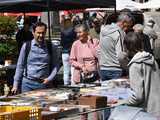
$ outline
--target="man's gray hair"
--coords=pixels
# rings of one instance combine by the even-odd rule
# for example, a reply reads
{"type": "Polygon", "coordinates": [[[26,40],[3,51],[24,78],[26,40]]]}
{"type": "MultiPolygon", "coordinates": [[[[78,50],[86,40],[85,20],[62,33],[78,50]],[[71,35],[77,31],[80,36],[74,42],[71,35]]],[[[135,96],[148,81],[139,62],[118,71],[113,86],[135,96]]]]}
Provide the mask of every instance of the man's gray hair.
{"type": "Polygon", "coordinates": [[[83,31],[88,32],[89,30],[87,25],[85,24],[79,24],[75,26],[75,29],[82,28],[83,28],[83,31]]]}
{"type": "Polygon", "coordinates": [[[144,26],[141,24],[135,24],[133,27],[134,30],[141,32],[143,32],[144,26]]]}

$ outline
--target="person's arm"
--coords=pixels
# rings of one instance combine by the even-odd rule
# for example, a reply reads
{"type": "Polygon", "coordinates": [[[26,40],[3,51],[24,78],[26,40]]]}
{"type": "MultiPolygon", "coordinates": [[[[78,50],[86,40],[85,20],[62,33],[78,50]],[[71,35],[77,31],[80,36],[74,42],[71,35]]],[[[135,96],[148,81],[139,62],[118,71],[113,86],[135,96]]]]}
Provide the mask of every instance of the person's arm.
{"type": "Polygon", "coordinates": [[[83,68],[83,64],[82,64],[78,62],[77,61],[77,54],[76,50],[77,52],[77,47],[75,43],[72,45],[70,56],[70,61],[71,65],[75,67],[75,68],[82,69],[83,68]]]}
{"type": "Polygon", "coordinates": [[[150,34],[151,38],[155,39],[154,40],[158,38],[157,34],[153,29],[150,31],[150,34]]]}
{"type": "Polygon", "coordinates": [[[53,68],[52,72],[51,73],[47,79],[49,81],[55,80],[54,79],[54,78],[59,70],[60,68],[60,64],[58,62],[53,68]]]}
{"type": "Polygon", "coordinates": [[[94,55],[95,58],[98,58],[99,50],[98,52],[99,48],[99,40],[95,38],[91,39],[90,39],[87,44],[88,44],[88,46],[91,50],[93,55],[94,55]]]}
{"type": "Polygon", "coordinates": [[[133,93],[127,101],[127,104],[132,105],[137,105],[141,104],[144,100],[144,79],[141,68],[141,65],[136,65],[138,64],[134,63],[130,66],[129,72],[130,86],[133,92],[133,93]]]}
{"type": "Polygon", "coordinates": [[[127,66],[129,62],[129,59],[127,54],[124,48],[123,42],[123,38],[121,36],[123,35],[119,35],[119,37],[116,45],[115,48],[117,56],[119,62],[121,67],[124,69],[128,69],[128,66],[127,66]]]}
{"type": "Polygon", "coordinates": [[[46,81],[50,81],[54,80],[55,77],[59,70],[61,66],[61,59],[60,61],[61,52],[57,46],[56,48],[53,44],[52,47],[52,59],[51,57],[52,63],[52,70],[50,74],[46,79],[46,81]]]}
{"type": "Polygon", "coordinates": [[[17,88],[19,84],[22,79],[25,66],[24,60],[25,62],[24,58],[25,60],[25,50],[26,44],[23,44],[22,48],[21,49],[17,64],[16,69],[15,75],[14,76],[14,80],[13,87],[17,88]]]}

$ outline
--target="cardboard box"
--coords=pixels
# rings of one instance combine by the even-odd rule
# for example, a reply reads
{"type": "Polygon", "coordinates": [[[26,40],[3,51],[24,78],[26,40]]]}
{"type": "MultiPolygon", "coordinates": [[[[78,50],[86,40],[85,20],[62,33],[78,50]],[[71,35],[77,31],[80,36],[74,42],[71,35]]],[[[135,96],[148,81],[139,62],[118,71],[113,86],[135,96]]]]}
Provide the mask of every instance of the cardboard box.
{"type": "Polygon", "coordinates": [[[80,96],[79,100],[79,104],[82,105],[88,105],[92,108],[102,108],[107,106],[107,97],[97,96],[80,96]]]}

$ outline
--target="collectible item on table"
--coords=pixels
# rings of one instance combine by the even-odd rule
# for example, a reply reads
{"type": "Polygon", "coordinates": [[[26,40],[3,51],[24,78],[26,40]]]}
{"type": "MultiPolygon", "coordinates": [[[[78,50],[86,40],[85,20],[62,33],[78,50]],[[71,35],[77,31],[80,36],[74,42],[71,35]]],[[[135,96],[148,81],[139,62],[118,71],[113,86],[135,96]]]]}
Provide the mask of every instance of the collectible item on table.
{"type": "Polygon", "coordinates": [[[75,105],[61,104],[59,105],[53,105],[49,106],[49,111],[58,112],[60,111],[61,112],[70,110],[71,112],[71,110],[76,111],[80,109],[75,105]]]}
{"type": "Polygon", "coordinates": [[[69,118],[69,115],[77,114],[81,111],[82,107],[81,109],[80,106],[76,105],[60,104],[55,105],[57,104],[55,104],[53,105],[48,106],[48,108],[44,111],[42,111],[42,120],[49,120],[53,119],[64,118],[68,116],[69,118]]]}
{"type": "Polygon", "coordinates": [[[111,106],[121,100],[125,100],[129,98],[129,97],[132,93],[133,92],[130,88],[130,87],[129,83],[130,84],[128,79],[115,79],[107,81],[102,81],[101,84],[102,85],[98,87],[88,88],[81,88],[80,91],[81,94],[87,96],[98,96],[107,97],[107,103],[110,107],[111,106]]]}
{"type": "Polygon", "coordinates": [[[110,88],[122,87],[123,88],[129,88],[130,86],[130,84],[128,79],[111,79],[113,80],[103,81],[101,82],[101,86],[104,86],[110,88]]]}
{"type": "Polygon", "coordinates": [[[17,95],[13,97],[11,96],[0,98],[0,105],[36,105],[41,107],[46,105],[49,104],[57,103],[61,103],[69,98],[69,96],[72,91],[68,89],[47,89],[43,90],[38,90],[27,92],[17,95]]]}
{"type": "Polygon", "coordinates": [[[93,83],[87,84],[89,83],[80,83],[78,84],[69,85],[66,87],[71,88],[82,88],[95,87],[97,85],[93,83]]]}
{"type": "Polygon", "coordinates": [[[107,97],[97,96],[80,96],[79,100],[79,104],[82,105],[88,105],[92,108],[102,108],[107,106],[107,97]]]}

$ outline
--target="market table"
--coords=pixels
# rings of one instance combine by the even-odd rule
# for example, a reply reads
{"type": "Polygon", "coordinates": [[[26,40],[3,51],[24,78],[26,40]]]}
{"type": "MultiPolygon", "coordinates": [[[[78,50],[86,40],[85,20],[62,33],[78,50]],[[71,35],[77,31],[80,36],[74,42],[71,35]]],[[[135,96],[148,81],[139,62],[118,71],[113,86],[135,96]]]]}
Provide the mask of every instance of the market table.
{"type": "MultiPolygon", "coordinates": [[[[103,111],[112,108],[112,104],[115,104],[109,101],[116,100],[126,99],[129,95],[130,94],[130,90],[128,87],[127,80],[114,80],[106,82],[105,82],[100,86],[96,86],[87,84],[84,86],[82,85],[70,86],[63,88],[57,88],[49,89],[37,90],[24,93],[18,95],[1,98],[0,99],[0,105],[4,105],[25,106],[35,106],[43,108],[42,113],[42,119],[45,120],[53,119],[68,118],[74,116],[79,116],[79,117],[92,113],[99,111],[103,111]],[[79,101],[81,96],[85,97],[86,96],[90,96],[107,97],[107,100],[102,102],[107,104],[106,105],[96,108],[90,107],[93,105],[88,104],[88,105],[83,102],[84,101],[81,102],[79,101]],[[3,100],[5,99],[11,99],[9,100],[3,100]],[[82,104],[79,103],[84,103],[82,104]]],[[[105,115],[104,114],[103,119],[105,119],[105,115]]],[[[101,99],[104,100],[106,99],[101,99]]]]}

